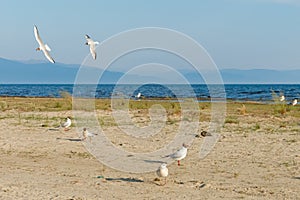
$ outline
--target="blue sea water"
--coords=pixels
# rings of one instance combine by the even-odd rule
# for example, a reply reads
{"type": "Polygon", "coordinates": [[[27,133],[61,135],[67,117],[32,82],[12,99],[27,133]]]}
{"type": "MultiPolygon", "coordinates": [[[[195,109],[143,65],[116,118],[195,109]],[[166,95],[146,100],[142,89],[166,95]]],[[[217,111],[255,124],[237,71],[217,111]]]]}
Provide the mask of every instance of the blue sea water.
{"type": "Polygon", "coordinates": [[[205,85],[193,85],[189,86],[185,85],[156,85],[158,84],[138,85],[85,85],[59,84],[2,84],[0,87],[0,96],[25,97],[61,97],[61,92],[68,92],[74,96],[98,98],[112,98],[125,97],[130,98],[135,96],[139,92],[146,98],[167,98],[165,97],[175,98],[196,97],[203,101],[212,99],[210,98],[225,98],[237,101],[257,101],[266,102],[272,100],[272,91],[278,95],[283,93],[288,101],[296,98],[300,98],[300,84],[229,84],[225,85],[225,94],[220,88],[220,86],[214,85],[209,86],[205,85]]]}

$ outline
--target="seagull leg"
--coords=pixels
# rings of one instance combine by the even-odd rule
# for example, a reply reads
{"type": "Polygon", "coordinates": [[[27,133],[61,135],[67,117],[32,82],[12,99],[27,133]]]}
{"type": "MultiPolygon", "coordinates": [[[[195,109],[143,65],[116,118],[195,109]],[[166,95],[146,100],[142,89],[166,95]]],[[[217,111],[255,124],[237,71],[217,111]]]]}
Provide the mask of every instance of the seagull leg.
{"type": "Polygon", "coordinates": [[[180,160],[178,160],[178,166],[180,166],[180,160]]]}

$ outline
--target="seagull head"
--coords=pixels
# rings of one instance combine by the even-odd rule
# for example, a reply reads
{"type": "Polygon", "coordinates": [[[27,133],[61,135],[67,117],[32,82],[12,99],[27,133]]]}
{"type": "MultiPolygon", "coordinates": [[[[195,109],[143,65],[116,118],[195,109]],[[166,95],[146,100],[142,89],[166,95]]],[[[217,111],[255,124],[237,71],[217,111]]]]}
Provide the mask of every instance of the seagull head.
{"type": "Polygon", "coordinates": [[[164,169],[165,167],[166,169],[167,165],[168,164],[165,163],[161,164],[160,168],[164,169]]]}
{"type": "Polygon", "coordinates": [[[183,143],[182,146],[186,148],[187,148],[189,147],[190,146],[185,143],[183,143]]]}

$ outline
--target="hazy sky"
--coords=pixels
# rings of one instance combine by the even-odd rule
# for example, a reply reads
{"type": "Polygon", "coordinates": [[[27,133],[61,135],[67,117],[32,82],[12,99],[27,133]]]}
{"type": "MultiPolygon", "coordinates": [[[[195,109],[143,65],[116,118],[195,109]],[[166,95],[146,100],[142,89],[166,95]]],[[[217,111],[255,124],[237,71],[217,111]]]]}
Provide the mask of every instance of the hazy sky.
{"type": "Polygon", "coordinates": [[[148,27],[160,27],[173,29],[188,35],[201,44],[209,53],[219,68],[236,68],[243,69],[248,68],[295,69],[300,68],[300,1],[296,0],[193,0],[186,1],[178,0],[108,0],[81,1],[53,0],[49,1],[33,0],[20,1],[14,0],[5,0],[0,2],[0,22],[2,26],[0,32],[0,57],[17,60],[44,60],[42,53],[34,51],[37,46],[33,33],[33,24],[37,25],[43,40],[51,47],[53,56],[57,62],[68,63],[81,63],[89,52],[85,44],[84,34],[88,34],[98,41],[102,41],[120,32],[135,28],[148,27]]]}

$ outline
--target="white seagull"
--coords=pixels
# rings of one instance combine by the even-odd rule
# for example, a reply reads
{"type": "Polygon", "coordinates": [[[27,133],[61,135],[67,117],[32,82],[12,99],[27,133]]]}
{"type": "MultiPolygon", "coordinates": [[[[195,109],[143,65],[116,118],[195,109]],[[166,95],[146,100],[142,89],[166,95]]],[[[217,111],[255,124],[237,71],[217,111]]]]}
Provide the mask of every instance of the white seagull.
{"type": "Polygon", "coordinates": [[[138,100],[140,100],[140,99],[142,95],[140,92],[134,97],[138,100]]]}
{"type": "Polygon", "coordinates": [[[283,95],[281,97],[280,95],[280,100],[282,103],[285,99],[285,96],[283,95]]]}
{"type": "Polygon", "coordinates": [[[180,160],[184,159],[186,157],[187,153],[187,149],[188,145],[187,146],[184,142],[182,146],[182,147],[174,153],[166,156],[164,157],[170,157],[178,161],[178,166],[180,166],[180,160]]]}
{"type": "Polygon", "coordinates": [[[98,135],[90,132],[85,128],[83,128],[83,139],[81,140],[86,140],[88,137],[90,142],[91,141],[91,137],[95,137],[93,136],[98,135]]]}
{"type": "Polygon", "coordinates": [[[70,118],[71,117],[67,117],[66,122],[63,123],[62,122],[61,127],[63,127],[65,131],[70,130],[68,128],[71,126],[72,122],[70,118]]]}
{"type": "Polygon", "coordinates": [[[100,42],[94,41],[86,34],[85,37],[87,41],[85,44],[90,46],[90,53],[91,53],[94,60],[96,60],[97,55],[96,52],[96,45],[100,44],[98,43],[100,42]]]}
{"type": "Polygon", "coordinates": [[[164,163],[162,164],[161,165],[157,170],[156,172],[159,177],[164,177],[165,179],[165,181],[163,185],[167,184],[166,183],[166,179],[168,175],[168,171],[167,164],[164,163]]]}
{"type": "Polygon", "coordinates": [[[294,99],[292,102],[293,107],[294,106],[297,105],[298,101],[297,103],[297,99],[294,99]]]}
{"type": "Polygon", "coordinates": [[[39,50],[43,51],[43,52],[45,56],[51,63],[55,63],[54,59],[51,56],[49,52],[50,50],[51,52],[51,50],[47,44],[44,44],[39,34],[38,30],[36,26],[34,26],[34,32],[35,38],[37,41],[39,45],[39,47],[35,49],[38,51],[39,50]]]}

